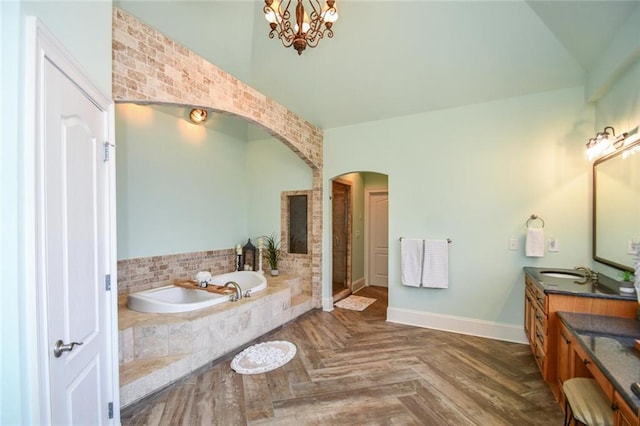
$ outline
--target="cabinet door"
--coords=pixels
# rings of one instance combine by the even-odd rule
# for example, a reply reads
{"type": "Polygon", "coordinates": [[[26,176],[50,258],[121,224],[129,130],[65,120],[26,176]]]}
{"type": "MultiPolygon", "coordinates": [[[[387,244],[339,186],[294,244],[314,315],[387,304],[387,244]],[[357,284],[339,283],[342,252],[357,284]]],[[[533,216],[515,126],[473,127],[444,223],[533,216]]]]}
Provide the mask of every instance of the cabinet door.
{"type": "Polygon", "coordinates": [[[557,363],[557,371],[559,384],[561,387],[563,382],[573,377],[572,361],[574,357],[572,351],[572,337],[570,333],[564,325],[565,324],[560,323],[558,344],[557,363]]]}
{"type": "Polygon", "coordinates": [[[529,289],[528,285],[525,291],[525,295],[524,318],[524,327],[525,333],[530,343],[534,342],[533,341],[532,336],[532,319],[534,310],[533,307],[533,301],[529,289]]]}
{"type": "Polygon", "coordinates": [[[640,420],[637,414],[635,414],[620,395],[615,391],[614,398],[614,407],[616,408],[614,416],[614,426],[635,426],[640,425],[640,420]]]}

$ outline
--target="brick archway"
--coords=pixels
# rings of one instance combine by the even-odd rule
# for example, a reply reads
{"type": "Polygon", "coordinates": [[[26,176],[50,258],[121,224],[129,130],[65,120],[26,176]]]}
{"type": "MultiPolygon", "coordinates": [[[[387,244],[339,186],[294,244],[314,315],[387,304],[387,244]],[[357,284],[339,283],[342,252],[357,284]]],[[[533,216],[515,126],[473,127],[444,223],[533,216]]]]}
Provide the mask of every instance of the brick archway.
{"type": "Polygon", "coordinates": [[[136,18],[119,9],[113,8],[113,98],[117,102],[182,104],[201,107],[242,118],[260,127],[287,146],[309,165],[313,172],[312,193],[312,219],[310,240],[311,262],[311,282],[313,307],[321,307],[322,213],[322,152],[323,134],[321,130],[278,103],[262,94],[136,18]]]}

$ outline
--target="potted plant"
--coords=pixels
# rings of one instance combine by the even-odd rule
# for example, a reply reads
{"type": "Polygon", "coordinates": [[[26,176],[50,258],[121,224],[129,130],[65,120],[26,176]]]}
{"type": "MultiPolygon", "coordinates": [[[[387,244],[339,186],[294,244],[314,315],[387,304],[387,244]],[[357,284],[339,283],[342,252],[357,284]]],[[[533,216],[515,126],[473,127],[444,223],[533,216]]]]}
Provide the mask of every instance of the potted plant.
{"type": "Polygon", "coordinates": [[[619,274],[620,278],[621,276],[623,282],[632,282],[634,278],[634,276],[633,272],[627,271],[623,271],[619,272],[619,274]]]}
{"type": "Polygon", "coordinates": [[[277,237],[273,235],[263,237],[266,244],[265,247],[266,256],[269,264],[271,276],[275,276],[279,275],[278,267],[281,256],[281,239],[277,237]]]}

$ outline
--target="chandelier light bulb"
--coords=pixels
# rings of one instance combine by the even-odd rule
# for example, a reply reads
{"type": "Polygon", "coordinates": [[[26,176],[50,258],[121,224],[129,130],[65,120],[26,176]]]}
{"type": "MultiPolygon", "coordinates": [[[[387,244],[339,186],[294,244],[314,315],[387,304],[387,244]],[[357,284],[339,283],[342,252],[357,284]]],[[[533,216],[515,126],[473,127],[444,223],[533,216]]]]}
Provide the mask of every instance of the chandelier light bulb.
{"type": "Polygon", "coordinates": [[[325,9],[322,14],[322,20],[326,23],[330,23],[332,24],[338,20],[338,14],[337,10],[338,9],[325,7],[325,9]]]}
{"type": "Polygon", "coordinates": [[[280,8],[280,2],[276,1],[273,1],[265,7],[265,19],[271,24],[278,23],[282,22],[282,17],[279,12],[280,8]]]}
{"type": "MultiPolygon", "coordinates": [[[[302,25],[302,32],[303,34],[308,32],[310,28],[310,24],[309,23],[305,21],[302,25]]],[[[299,28],[298,24],[295,24],[294,29],[295,32],[298,33],[299,28]]]]}

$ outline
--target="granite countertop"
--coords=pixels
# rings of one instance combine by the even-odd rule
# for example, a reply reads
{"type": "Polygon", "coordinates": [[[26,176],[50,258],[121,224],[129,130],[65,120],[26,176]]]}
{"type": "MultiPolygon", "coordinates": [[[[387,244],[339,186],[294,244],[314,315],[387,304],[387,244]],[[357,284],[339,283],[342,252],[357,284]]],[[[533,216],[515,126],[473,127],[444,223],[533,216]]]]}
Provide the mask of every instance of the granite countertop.
{"type": "Polygon", "coordinates": [[[640,321],[634,319],[579,313],[557,312],[558,316],[596,364],[631,408],[638,414],[640,406],[640,398],[631,391],[630,385],[635,382],[640,382],[640,353],[634,347],[634,341],[640,338],[640,321]]]}
{"type": "Polygon", "coordinates": [[[585,278],[561,278],[544,275],[544,271],[562,272],[575,274],[580,272],[573,269],[549,268],[524,267],[524,272],[528,275],[548,294],[569,294],[577,296],[591,297],[624,300],[636,300],[636,294],[632,282],[627,283],[615,280],[603,274],[598,274],[598,281],[588,280],[584,284],[585,278]],[[630,290],[630,293],[621,291],[621,288],[630,290]]]}

